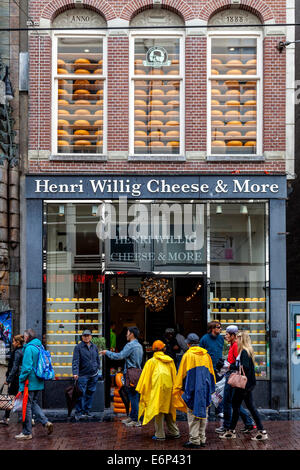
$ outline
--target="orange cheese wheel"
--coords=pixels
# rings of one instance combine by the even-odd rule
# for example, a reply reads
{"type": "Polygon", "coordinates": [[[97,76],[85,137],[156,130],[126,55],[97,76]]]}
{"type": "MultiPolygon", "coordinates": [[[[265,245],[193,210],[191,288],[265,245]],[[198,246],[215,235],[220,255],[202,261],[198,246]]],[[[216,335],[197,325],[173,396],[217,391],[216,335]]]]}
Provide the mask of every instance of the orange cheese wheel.
{"type": "Polygon", "coordinates": [[[57,65],[60,66],[67,64],[66,63],[64,60],[60,59],[57,60],[57,65]]]}
{"type": "Polygon", "coordinates": [[[179,101],[175,100],[172,100],[168,102],[167,105],[170,106],[179,106],[179,101]]]}
{"type": "Polygon", "coordinates": [[[88,90],[84,89],[79,89],[74,91],[74,95],[86,95],[90,94],[88,90]]]}
{"type": "Polygon", "coordinates": [[[58,89],[58,95],[67,95],[68,93],[68,91],[64,89],[58,89]]]}
{"type": "Polygon", "coordinates": [[[103,89],[99,90],[95,93],[98,95],[103,95],[103,89]]]}
{"type": "Polygon", "coordinates": [[[244,105],[245,106],[256,106],[256,100],[249,100],[245,102],[244,105]]]}
{"type": "Polygon", "coordinates": [[[137,99],[134,101],[135,106],[136,105],[146,106],[147,105],[146,101],[137,99]]]}
{"type": "Polygon", "coordinates": [[[163,101],[159,100],[151,100],[149,104],[151,105],[149,106],[162,106],[164,105],[163,101]]]}
{"type": "Polygon", "coordinates": [[[67,135],[69,135],[67,131],[65,130],[58,129],[57,132],[58,136],[67,135]]]}
{"type": "Polygon", "coordinates": [[[212,141],[212,146],[215,146],[224,147],[225,145],[224,141],[216,140],[214,141],[212,141]]]}
{"type": "Polygon", "coordinates": [[[179,60],[178,59],[174,59],[170,62],[173,64],[179,64],[179,60]]]}
{"type": "Polygon", "coordinates": [[[85,58],[79,58],[75,60],[74,64],[91,64],[90,60],[89,60],[85,58]]]}
{"type": "Polygon", "coordinates": [[[215,69],[211,69],[211,74],[214,75],[219,75],[219,71],[215,69]]]}
{"type": "Polygon", "coordinates": [[[212,126],[217,126],[215,127],[224,126],[224,122],[219,120],[213,120],[211,123],[212,126]]]}
{"type": "Polygon", "coordinates": [[[69,126],[69,122],[65,120],[59,119],[58,121],[58,125],[61,126],[69,126]]]}
{"type": "Polygon", "coordinates": [[[241,141],[236,140],[232,140],[227,142],[227,146],[241,146],[243,145],[241,141]]]}
{"type": "Polygon", "coordinates": [[[226,64],[229,65],[242,65],[242,61],[238,59],[231,59],[229,60],[228,60],[226,64]]]}
{"type": "Polygon", "coordinates": [[[99,69],[94,70],[94,72],[92,73],[102,75],[103,71],[103,70],[99,68],[99,69]]]}
{"type": "Polygon", "coordinates": [[[134,123],[135,126],[145,126],[145,123],[143,121],[135,120],[134,123]]]}
{"type": "Polygon", "coordinates": [[[98,61],[98,64],[101,65],[103,64],[103,60],[102,59],[98,61]]]}
{"type": "Polygon", "coordinates": [[[147,132],[139,130],[136,130],[134,133],[135,136],[147,136],[147,132]]]}
{"type": "Polygon", "coordinates": [[[75,69],[75,74],[90,74],[89,70],[83,69],[77,69],[76,71],[75,69]]]}
{"type": "MultiPolygon", "coordinates": [[[[103,146],[103,140],[99,141],[95,144],[98,146],[103,146]]],[[[97,331],[97,330],[96,329],[96,331],[97,331]]]]}
{"type": "Polygon", "coordinates": [[[149,114],[149,116],[160,116],[164,115],[164,112],[160,110],[151,110],[149,114]]]}
{"type": "Polygon", "coordinates": [[[59,79],[58,82],[59,85],[64,85],[68,84],[67,80],[63,79],[59,79]]]}
{"type": "Polygon", "coordinates": [[[167,122],[166,125],[167,126],[179,126],[179,122],[174,120],[171,120],[167,122]]]}
{"type": "Polygon", "coordinates": [[[58,140],[58,146],[69,146],[69,142],[64,140],[58,140]]]}
{"type": "Polygon", "coordinates": [[[242,71],[239,69],[231,69],[227,71],[226,74],[229,75],[242,75],[242,71]]]}
{"type": "Polygon", "coordinates": [[[89,115],[92,113],[88,110],[84,109],[77,109],[74,114],[77,115],[89,115]]]}
{"type": "Polygon", "coordinates": [[[160,95],[160,96],[164,95],[164,91],[160,89],[154,89],[150,90],[150,95],[160,95]]]}
{"type": "Polygon", "coordinates": [[[224,133],[220,131],[212,131],[212,136],[215,137],[219,137],[224,136],[224,133]]]}
{"type": "Polygon", "coordinates": [[[146,146],[146,143],[143,141],[136,140],[134,143],[135,148],[136,147],[139,147],[146,146]]]}
{"type": "Polygon", "coordinates": [[[103,120],[96,120],[94,123],[94,125],[99,126],[103,126],[103,120]]]}
{"type": "Polygon", "coordinates": [[[147,95],[146,91],[145,90],[137,89],[135,91],[135,95],[143,96],[147,95]]]}
{"type": "Polygon", "coordinates": [[[240,91],[238,90],[234,90],[230,89],[232,90],[227,90],[225,94],[228,95],[240,95],[240,91]]]}
{"type": "Polygon", "coordinates": [[[75,143],[75,145],[81,146],[90,145],[90,141],[86,140],[77,140],[75,143]]]}
{"type": "Polygon", "coordinates": [[[89,121],[85,120],[76,120],[74,123],[75,126],[88,126],[90,125],[89,121]]]}
{"type": "Polygon", "coordinates": [[[179,75],[179,70],[177,69],[173,70],[170,70],[167,75],[179,75]]]}
{"type": "Polygon", "coordinates": [[[245,85],[245,86],[249,87],[250,86],[256,86],[257,82],[255,81],[247,81],[245,85]]]}
{"type": "Polygon", "coordinates": [[[70,114],[68,110],[63,109],[59,109],[58,112],[59,115],[68,115],[70,114]]]}
{"type": "Polygon", "coordinates": [[[103,110],[101,109],[99,110],[98,110],[93,114],[96,115],[103,115],[103,110]]]}
{"type": "Polygon", "coordinates": [[[68,74],[68,71],[66,69],[62,68],[58,68],[57,71],[58,74],[68,74]]]}
{"type": "Polygon", "coordinates": [[[151,141],[149,145],[151,147],[164,147],[164,143],[160,141],[151,141]]]}
{"type": "Polygon", "coordinates": [[[135,74],[138,75],[142,75],[140,74],[145,75],[146,73],[144,70],[140,69],[135,69],[135,74]]]}
{"type": "Polygon", "coordinates": [[[247,65],[256,65],[257,64],[257,60],[255,59],[251,59],[247,61],[246,64],[247,65]]]}
{"type": "Polygon", "coordinates": [[[104,100],[102,98],[101,100],[97,100],[96,104],[100,106],[102,106],[104,104],[104,100]]]}
{"type": "Polygon", "coordinates": [[[226,86],[233,87],[239,87],[239,82],[235,80],[226,80],[225,83],[226,86]]]}
{"type": "Polygon", "coordinates": [[[216,106],[220,105],[220,102],[217,100],[211,100],[211,104],[212,106],[216,106]]]}
{"type": "Polygon", "coordinates": [[[149,134],[150,137],[157,136],[164,136],[164,133],[161,131],[151,131],[149,134]]]}
{"type": "Polygon", "coordinates": [[[179,136],[179,131],[175,130],[170,130],[172,131],[168,131],[166,134],[167,137],[176,136],[176,137],[179,136]]]}
{"type": "Polygon", "coordinates": [[[141,59],[136,59],[135,61],[134,59],[134,64],[138,65],[139,64],[143,64],[143,60],[141,59]]]}
{"type": "Polygon", "coordinates": [[[251,111],[248,111],[243,115],[247,116],[251,116],[249,115],[256,116],[256,111],[254,110],[249,110],[251,111]]]}
{"type": "Polygon", "coordinates": [[[211,92],[212,95],[221,95],[221,91],[218,89],[212,89],[211,92]]]}
{"type": "Polygon", "coordinates": [[[256,146],[256,141],[247,141],[245,144],[245,146],[256,146]]]}
{"type": "Polygon", "coordinates": [[[136,82],[135,80],[135,86],[146,86],[147,84],[147,82],[142,80],[142,81],[137,80],[136,82]]]}
{"type": "Polygon", "coordinates": [[[239,111],[235,110],[230,110],[226,112],[225,115],[228,116],[234,116],[232,115],[238,116],[240,115],[239,111]]]}
{"type": "Polygon", "coordinates": [[[177,141],[170,141],[166,144],[168,145],[166,146],[177,147],[179,146],[179,142],[177,141]]]}
{"type": "Polygon", "coordinates": [[[90,105],[90,101],[88,100],[84,100],[80,99],[76,101],[76,105],[90,105]]]}
{"type": "Polygon", "coordinates": [[[227,133],[226,131],[226,136],[237,137],[239,137],[243,134],[239,131],[228,131],[227,133]]]}
{"type": "Polygon", "coordinates": [[[242,123],[239,121],[229,121],[227,124],[227,126],[242,126],[242,123]]]}
{"type": "Polygon", "coordinates": [[[249,131],[245,133],[245,137],[256,137],[256,131],[249,131]]]}
{"type": "Polygon", "coordinates": [[[103,130],[97,130],[95,133],[95,135],[103,135],[103,130]]]}
{"type": "Polygon", "coordinates": [[[217,65],[221,65],[222,63],[222,61],[220,59],[212,58],[211,63],[217,65]]]}
{"type": "Polygon", "coordinates": [[[179,116],[179,112],[175,110],[171,110],[167,112],[166,115],[169,116],[179,116]]]}
{"type": "Polygon", "coordinates": [[[212,110],[211,113],[213,116],[219,116],[223,115],[223,112],[219,110],[212,110]]]}
{"type": "Polygon", "coordinates": [[[74,133],[74,135],[88,135],[91,133],[87,130],[79,129],[81,130],[76,130],[74,133]]]}
{"type": "Polygon", "coordinates": [[[242,94],[245,95],[256,95],[256,90],[250,89],[251,90],[247,90],[242,94]]]}
{"type": "Polygon", "coordinates": [[[249,69],[246,73],[246,75],[256,75],[256,69],[249,69]]]}
{"type": "Polygon", "coordinates": [[[148,125],[151,126],[159,126],[163,125],[163,122],[159,120],[152,120],[148,122],[148,125]]]}
{"type": "Polygon", "coordinates": [[[245,121],[245,126],[255,126],[256,128],[256,123],[257,125],[256,121],[247,121],[246,123],[245,121]]]}
{"type": "Polygon", "coordinates": [[[59,98],[58,103],[59,106],[67,105],[71,104],[66,100],[60,99],[59,98]]]}
{"type": "Polygon", "coordinates": [[[136,110],[135,111],[135,115],[146,115],[146,112],[144,110],[140,110],[138,109],[136,110]]]}
{"type": "Polygon", "coordinates": [[[177,97],[178,93],[178,90],[170,90],[165,94],[169,96],[173,96],[176,95],[177,97]]]}
{"type": "Polygon", "coordinates": [[[79,80],[75,80],[74,85],[89,85],[90,83],[90,81],[89,80],[81,79],[77,79],[79,80]]]}
{"type": "Polygon", "coordinates": [[[231,100],[229,101],[228,101],[225,103],[227,107],[228,106],[240,106],[241,103],[239,101],[235,100],[231,100]]]}

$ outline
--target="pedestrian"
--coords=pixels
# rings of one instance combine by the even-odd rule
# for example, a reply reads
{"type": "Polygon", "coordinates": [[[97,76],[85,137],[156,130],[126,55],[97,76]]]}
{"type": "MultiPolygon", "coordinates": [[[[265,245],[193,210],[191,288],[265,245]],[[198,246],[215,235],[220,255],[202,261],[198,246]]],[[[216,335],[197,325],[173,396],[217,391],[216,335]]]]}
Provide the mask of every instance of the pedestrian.
{"type": "MultiPolygon", "coordinates": [[[[199,346],[206,349],[212,360],[214,370],[217,383],[222,378],[218,374],[216,368],[218,362],[223,356],[224,339],[220,332],[222,328],[220,322],[215,320],[208,323],[207,328],[207,333],[202,337],[200,341],[199,346]]],[[[217,417],[223,419],[223,403],[221,402],[215,411],[217,417]]]]}
{"type": "Polygon", "coordinates": [[[53,424],[48,419],[38,404],[41,392],[44,388],[44,380],[36,376],[35,371],[37,367],[39,355],[39,350],[42,346],[41,341],[37,338],[34,329],[29,329],[24,331],[23,361],[19,378],[19,391],[24,392],[25,383],[28,379],[28,400],[26,410],[25,420],[23,423],[23,428],[21,433],[15,436],[16,439],[21,440],[27,440],[32,439],[32,415],[35,414],[35,420],[41,423],[46,429],[49,436],[53,431],[53,424]]]}
{"type": "Polygon", "coordinates": [[[107,350],[100,351],[102,355],[106,355],[109,359],[116,360],[125,360],[124,369],[124,374],[127,390],[127,391],[131,406],[131,411],[128,418],[127,418],[122,421],[125,425],[130,427],[134,426],[139,427],[141,424],[138,419],[139,399],[139,395],[135,388],[137,384],[141,368],[143,357],[143,349],[138,340],[139,334],[139,330],[135,325],[127,328],[127,343],[122,350],[118,353],[107,350]],[[131,382],[133,374],[135,376],[135,380],[131,382]]]}
{"type": "Polygon", "coordinates": [[[78,398],[75,408],[75,420],[78,421],[84,418],[88,418],[92,416],[90,412],[91,411],[93,395],[95,394],[99,374],[100,364],[100,360],[98,348],[91,342],[92,338],[92,334],[90,330],[84,330],[82,334],[82,341],[75,346],[73,354],[72,371],[74,379],[78,381],[78,387],[83,392],[82,396],[78,398]]]}
{"type": "Polygon", "coordinates": [[[175,382],[174,391],[174,404],[176,408],[187,413],[187,417],[189,429],[189,440],[183,446],[187,448],[194,448],[205,447],[206,443],[206,436],[205,432],[208,408],[211,403],[211,396],[215,389],[215,376],[212,361],[207,351],[199,346],[199,339],[198,335],[194,333],[190,333],[186,340],[188,348],[181,361],[175,382]]]}
{"type": "Polygon", "coordinates": [[[144,415],[143,424],[144,426],[154,418],[155,426],[155,433],[152,439],[159,441],[165,440],[166,437],[164,427],[165,421],[169,432],[167,437],[173,439],[180,438],[179,430],[176,424],[176,410],[173,404],[173,400],[172,391],[176,376],[176,370],[174,362],[172,358],[165,354],[166,346],[161,340],[155,340],[152,346],[154,353],[153,357],[147,361],[145,365],[136,388],[136,391],[140,394],[139,409],[139,418],[144,415]]]}
{"type": "Polygon", "coordinates": [[[176,340],[175,336],[175,332],[174,328],[166,328],[164,338],[166,346],[166,354],[170,356],[174,361],[176,364],[176,354],[180,352],[180,348],[176,340]]]}
{"type": "MultiPolygon", "coordinates": [[[[223,402],[223,408],[224,418],[223,425],[215,430],[218,433],[223,433],[227,429],[229,429],[231,421],[232,413],[232,399],[234,390],[228,382],[229,377],[233,371],[232,370],[228,370],[225,375],[226,375],[226,379],[224,391],[223,402]]],[[[235,365],[238,354],[237,335],[238,331],[238,327],[235,325],[229,325],[226,329],[225,339],[229,344],[230,346],[227,359],[227,366],[235,365]]],[[[246,409],[240,406],[240,416],[244,423],[245,427],[240,431],[244,433],[248,433],[252,431],[255,427],[250,415],[246,409]]]]}
{"type": "Polygon", "coordinates": [[[259,441],[268,439],[268,435],[263,426],[258,412],[253,402],[252,392],[255,387],[256,383],[254,363],[255,358],[249,334],[244,331],[237,333],[238,355],[236,361],[236,367],[237,371],[241,367],[247,377],[247,381],[245,389],[235,387],[232,400],[232,416],[229,428],[218,436],[221,438],[226,439],[236,439],[236,434],[235,430],[240,414],[240,407],[243,401],[244,401],[256,424],[257,428],[257,434],[251,438],[252,440],[259,441]]]}
{"type": "MultiPolygon", "coordinates": [[[[16,396],[19,390],[19,377],[21,370],[22,363],[23,357],[23,351],[24,337],[21,335],[17,335],[13,337],[12,344],[13,347],[6,374],[6,380],[3,385],[8,385],[8,395],[12,395],[16,396]]],[[[0,424],[5,425],[9,425],[9,419],[11,410],[6,409],[5,412],[4,418],[0,420],[0,424]]]]}
{"type": "Polygon", "coordinates": [[[180,348],[182,353],[186,352],[188,349],[185,338],[183,335],[183,329],[182,325],[177,325],[176,335],[175,338],[180,348]]]}

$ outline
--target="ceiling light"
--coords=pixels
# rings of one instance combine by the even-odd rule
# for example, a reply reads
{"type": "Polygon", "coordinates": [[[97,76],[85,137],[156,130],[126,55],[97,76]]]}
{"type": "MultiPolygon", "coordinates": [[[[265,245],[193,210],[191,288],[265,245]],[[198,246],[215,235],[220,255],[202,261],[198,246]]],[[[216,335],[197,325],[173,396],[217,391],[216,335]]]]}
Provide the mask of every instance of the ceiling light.
{"type": "Polygon", "coordinates": [[[58,215],[60,216],[64,216],[65,212],[65,208],[64,205],[59,205],[59,210],[58,215]]]}
{"type": "Polygon", "coordinates": [[[241,205],[240,208],[240,214],[247,215],[248,213],[248,209],[246,205],[241,205]]]}
{"type": "Polygon", "coordinates": [[[221,205],[217,205],[216,210],[216,214],[222,214],[223,213],[222,208],[222,206],[221,205]]]}

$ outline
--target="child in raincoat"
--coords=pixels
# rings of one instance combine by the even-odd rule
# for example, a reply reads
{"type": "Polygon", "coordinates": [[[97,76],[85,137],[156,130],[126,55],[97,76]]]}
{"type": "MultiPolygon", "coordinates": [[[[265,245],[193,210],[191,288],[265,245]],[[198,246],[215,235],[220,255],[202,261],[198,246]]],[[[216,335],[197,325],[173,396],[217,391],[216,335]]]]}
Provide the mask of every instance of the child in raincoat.
{"type": "Polygon", "coordinates": [[[184,447],[191,448],[205,447],[206,439],[205,431],[207,419],[207,410],[211,403],[211,395],[215,389],[215,376],[211,358],[206,349],[199,347],[199,339],[198,335],[194,333],[190,333],[186,340],[187,345],[190,349],[183,355],[177,375],[174,388],[174,406],[178,409],[187,413],[187,417],[189,429],[189,441],[184,444],[184,447]]]}
{"type": "Polygon", "coordinates": [[[145,416],[142,424],[145,425],[155,417],[155,434],[151,439],[158,440],[165,440],[166,437],[164,427],[165,420],[169,433],[168,438],[180,438],[179,430],[176,424],[176,408],[173,406],[172,391],[176,375],[176,369],[173,359],[164,353],[166,346],[162,341],[158,340],[153,343],[152,348],[154,352],[153,357],[147,361],[145,365],[136,388],[136,391],[140,393],[139,412],[138,420],[141,416],[145,416]]]}

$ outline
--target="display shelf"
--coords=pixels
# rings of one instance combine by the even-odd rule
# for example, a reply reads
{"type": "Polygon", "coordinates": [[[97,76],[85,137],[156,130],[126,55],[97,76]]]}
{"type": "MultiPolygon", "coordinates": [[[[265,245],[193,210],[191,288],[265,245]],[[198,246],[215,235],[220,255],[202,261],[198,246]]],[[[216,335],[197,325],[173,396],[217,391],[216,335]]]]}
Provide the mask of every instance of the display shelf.
{"type": "Polygon", "coordinates": [[[233,301],[228,300],[224,301],[212,301],[208,302],[211,304],[220,303],[224,304],[225,303],[231,303],[229,304],[238,303],[266,303],[266,301],[252,301],[254,300],[248,301],[233,301]]]}
{"type": "Polygon", "coordinates": [[[93,303],[97,303],[97,304],[102,302],[102,300],[96,301],[78,301],[80,300],[74,301],[48,301],[47,299],[46,303],[49,304],[68,304],[81,303],[79,304],[85,303],[89,303],[87,304],[93,303]]]}

